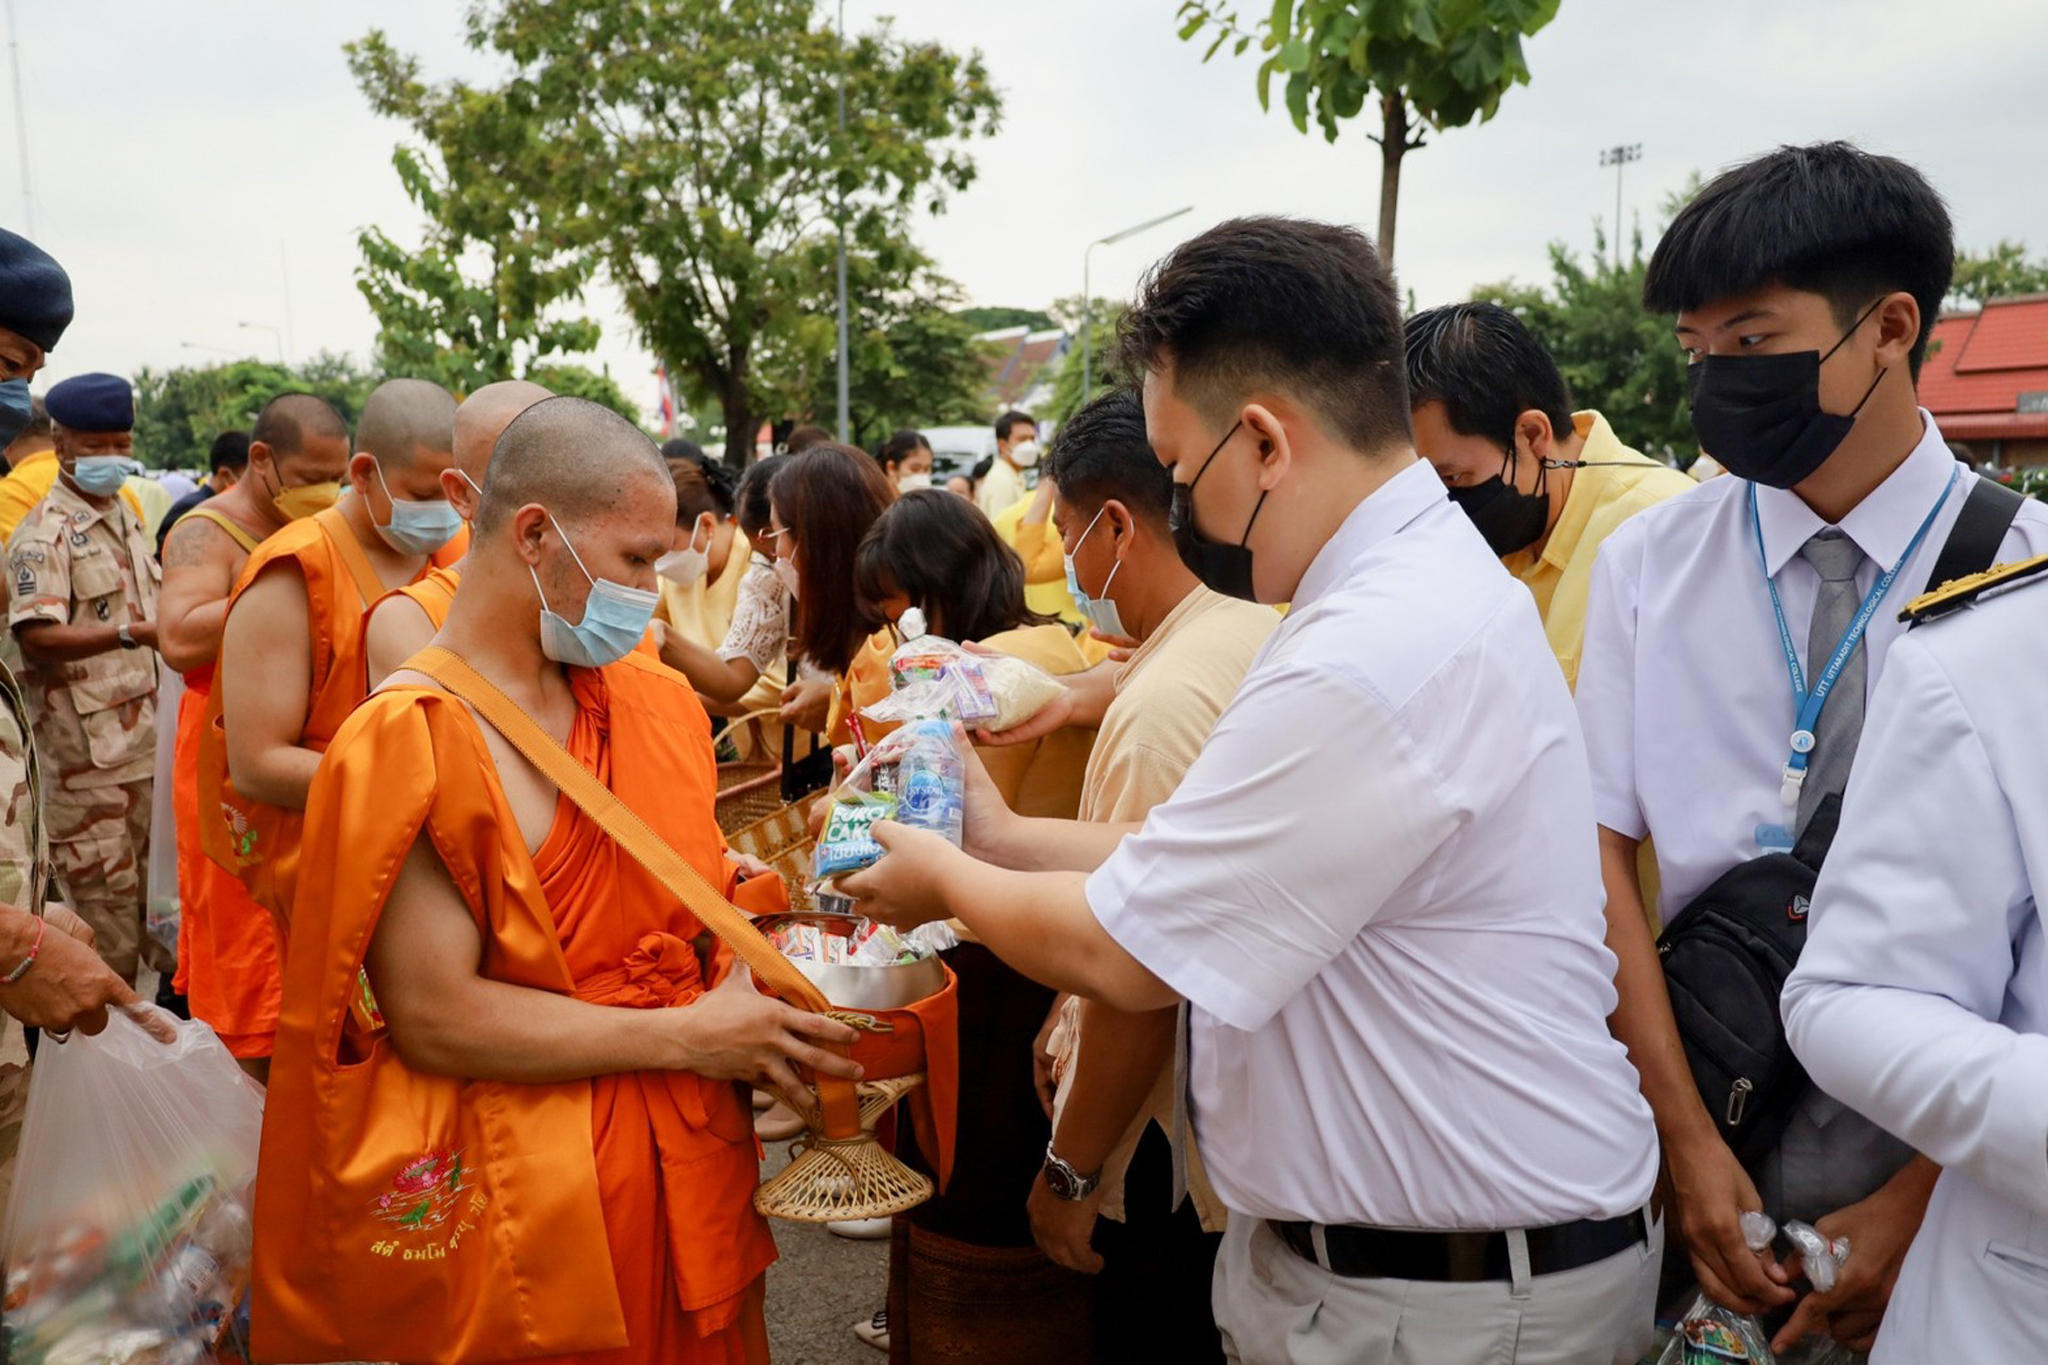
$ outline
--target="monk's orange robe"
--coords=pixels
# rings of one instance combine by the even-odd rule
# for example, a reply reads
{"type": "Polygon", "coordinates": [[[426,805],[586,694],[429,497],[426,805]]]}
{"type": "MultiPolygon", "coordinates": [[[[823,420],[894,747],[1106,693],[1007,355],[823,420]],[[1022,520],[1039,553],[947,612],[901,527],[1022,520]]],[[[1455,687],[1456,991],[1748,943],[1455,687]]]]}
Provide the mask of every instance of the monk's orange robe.
{"type": "MultiPolygon", "coordinates": [[[[682,1072],[639,1072],[562,1085],[526,1085],[425,1076],[405,1068],[386,1037],[347,1032],[356,975],[401,863],[417,837],[430,839],[478,922],[489,977],[633,1009],[686,1005],[702,993],[696,918],[564,797],[540,849],[528,854],[477,723],[460,703],[434,689],[402,685],[376,693],[340,729],[311,788],[303,846],[325,871],[299,888],[257,1188],[253,1326],[257,1359],[386,1359],[468,1363],[540,1355],[612,1365],[736,1365],[767,1360],[761,1289],[774,1244],[751,1202],[759,1172],[750,1111],[733,1086],[682,1072]]],[[[571,670],[578,711],[568,748],[715,886],[733,886],[714,818],[715,769],[705,713],[681,678],[637,655],[601,670],[571,670]]],[[[729,965],[723,949],[711,959],[713,980],[729,965]]]]}
{"type": "Polygon", "coordinates": [[[252,900],[242,882],[205,855],[200,846],[199,752],[205,717],[215,679],[215,665],[206,665],[185,675],[186,690],[179,704],[174,755],[174,793],[180,908],[178,989],[188,996],[192,1014],[212,1027],[236,1058],[252,1059],[272,1056],[279,1009],[279,972],[275,931],[270,915],[252,900]]]}
{"type": "MultiPolygon", "coordinates": [[[[366,692],[366,666],[362,646],[363,613],[382,594],[342,514],[332,510],[293,522],[266,540],[248,559],[229,600],[228,614],[263,570],[284,560],[294,563],[306,586],[312,647],[308,713],[299,744],[322,753],[366,692]]],[[[300,854],[303,812],[250,801],[234,792],[227,770],[221,703],[216,695],[205,712],[199,769],[202,847],[243,882],[253,900],[270,911],[281,927],[288,925],[300,854]]],[[[468,541],[461,535],[431,559],[420,577],[457,556],[468,541]]]]}

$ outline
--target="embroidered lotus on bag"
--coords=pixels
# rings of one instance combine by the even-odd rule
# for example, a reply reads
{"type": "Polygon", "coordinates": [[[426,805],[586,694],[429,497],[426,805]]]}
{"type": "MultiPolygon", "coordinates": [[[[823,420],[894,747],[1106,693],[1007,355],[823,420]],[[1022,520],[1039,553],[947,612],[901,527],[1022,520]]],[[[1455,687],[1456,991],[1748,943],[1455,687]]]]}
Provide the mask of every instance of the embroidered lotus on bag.
{"type": "Polygon", "coordinates": [[[464,1188],[467,1171],[461,1152],[441,1151],[427,1154],[409,1163],[398,1172],[389,1189],[375,1200],[376,1217],[416,1233],[436,1228],[447,1222],[464,1188]]]}

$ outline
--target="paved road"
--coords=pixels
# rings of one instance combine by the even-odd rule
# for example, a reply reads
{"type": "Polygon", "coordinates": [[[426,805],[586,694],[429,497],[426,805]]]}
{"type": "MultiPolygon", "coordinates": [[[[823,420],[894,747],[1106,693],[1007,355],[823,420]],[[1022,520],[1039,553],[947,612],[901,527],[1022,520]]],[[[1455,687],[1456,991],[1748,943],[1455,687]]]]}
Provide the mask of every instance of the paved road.
{"type": "MultiPolygon", "coordinates": [[[[767,1315],[774,1365],[882,1365],[885,1355],[857,1341],[851,1326],[881,1306],[886,1291],[887,1241],[856,1242],[833,1236],[821,1226],[774,1220],[771,1224],[781,1258],[768,1272],[767,1315]]],[[[771,1144],[763,1179],[786,1166],[786,1143],[771,1144]]]]}

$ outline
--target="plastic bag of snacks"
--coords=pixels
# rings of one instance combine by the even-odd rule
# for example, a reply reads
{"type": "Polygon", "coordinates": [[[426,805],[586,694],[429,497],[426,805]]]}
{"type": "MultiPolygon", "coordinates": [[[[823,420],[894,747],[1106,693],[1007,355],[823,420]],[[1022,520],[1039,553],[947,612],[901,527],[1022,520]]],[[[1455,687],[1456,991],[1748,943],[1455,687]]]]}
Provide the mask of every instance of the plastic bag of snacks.
{"type": "Polygon", "coordinates": [[[1757,1319],[1722,1307],[1700,1293],[1677,1323],[1669,1343],[1657,1359],[1657,1365],[1734,1365],[1737,1361],[1755,1365],[1776,1365],[1766,1334],[1757,1319]]]}
{"type": "Polygon", "coordinates": [[[262,1094],[207,1026],[153,1011],[177,1037],[165,1045],[119,1009],[98,1037],[45,1038],[35,1065],[0,1252],[5,1262],[4,1318],[9,1360],[18,1365],[203,1365],[226,1351],[246,1355],[234,1321],[248,1281],[251,1238],[250,1205],[262,1115],[262,1094]]]}
{"type": "Polygon", "coordinates": [[[959,847],[964,820],[964,762],[951,720],[918,718],[893,731],[868,752],[832,794],[814,857],[814,874],[820,882],[874,865],[885,852],[872,835],[873,824],[885,819],[937,833],[959,847]]]}
{"type": "Polygon", "coordinates": [[[973,653],[948,640],[925,633],[923,614],[912,607],[898,623],[907,640],[890,657],[892,695],[864,709],[864,714],[876,720],[892,722],[921,718],[949,718],[994,730],[1009,730],[1032,717],[1065,689],[1062,683],[1033,664],[1004,655],[973,653]]]}

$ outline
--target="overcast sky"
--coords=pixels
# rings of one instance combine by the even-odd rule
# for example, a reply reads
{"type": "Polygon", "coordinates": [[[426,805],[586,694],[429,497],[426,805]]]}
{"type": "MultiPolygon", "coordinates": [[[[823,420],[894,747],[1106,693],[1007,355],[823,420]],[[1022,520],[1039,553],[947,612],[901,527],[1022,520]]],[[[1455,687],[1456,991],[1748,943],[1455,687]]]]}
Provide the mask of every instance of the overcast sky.
{"type": "MultiPolygon", "coordinates": [[[[429,77],[490,74],[460,43],[461,0],[357,0],[320,6],[263,0],[14,0],[28,135],[34,235],[72,274],[78,313],[43,382],[95,368],[119,372],[286,351],[295,362],[325,348],[369,356],[375,326],[353,283],[356,230],[369,223],[412,241],[418,221],[388,164],[399,127],[372,117],[348,76],[340,45],[376,26],[423,59],[429,77]]],[[[2028,0],[1751,0],[1564,0],[1559,18],[1526,46],[1533,82],[1509,93],[1493,123],[1447,132],[1406,161],[1396,270],[1423,305],[1461,298],[1479,281],[1545,278],[1547,242],[1590,248],[1593,219],[1613,217],[1615,174],[1597,165],[1601,147],[1640,142],[1643,160],[1627,169],[1626,216],[1655,231],[1658,202],[1696,169],[1708,172],[1778,143],[1844,136],[1917,163],[1949,199],[1965,247],[2015,236],[2048,253],[2047,100],[2048,6],[2028,0]]],[[[1252,58],[1200,63],[1200,48],[1176,40],[1175,0],[848,0],[850,28],[893,14],[902,34],[983,51],[1007,100],[1001,133],[975,146],[981,178],[939,218],[919,218],[918,238],[973,302],[1038,307],[1081,290],[1083,248],[1092,239],[1185,204],[1192,214],[1094,255],[1096,294],[1127,297],[1141,269],[1175,241],[1237,213],[1281,212],[1376,225],[1378,154],[1360,126],[1332,145],[1257,106],[1252,58]]],[[[610,295],[588,300],[605,333],[595,358],[637,398],[652,404],[651,362],[610,295]]],[[[0,104],[0,223],[25,230],[13,101],[0,104]]]]}

